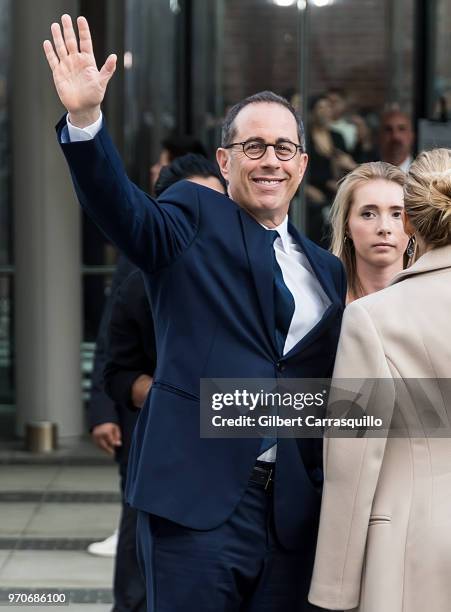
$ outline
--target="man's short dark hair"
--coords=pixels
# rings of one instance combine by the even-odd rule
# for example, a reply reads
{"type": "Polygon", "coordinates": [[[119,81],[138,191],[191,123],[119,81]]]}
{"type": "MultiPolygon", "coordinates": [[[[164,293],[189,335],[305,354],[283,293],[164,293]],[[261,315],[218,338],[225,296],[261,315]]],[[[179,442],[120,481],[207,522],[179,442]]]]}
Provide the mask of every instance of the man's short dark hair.
{"type": "Polygon", "coordinates": [[[286,108],[290,111],[296,121],[299,143],[302,147],[303,152],[305,149],[305,138],[304,129],[302,121],[294,108],[287,99],[271,91],[262,91],[246,98],[234,105],[228,112],[224,120],[222,128],[221,145],[223,147],[229,145],[234,139],[236,132],[234,123],[237,116],[241,110],[250,104],[263,103],[272,103],[277,104],[286,108]]]}
{"type": "Polygon", "coordinates": [[[220,181],[224,188],[224,192],[226,192],[226,184],[222,176],[216,163],[209,160],[204,156],[192,153],[178,157],[168,165],[162,168],[154,187],[155,194],[157,198],[168,188],[175,183],[181,180],[197,176],[206,177],[215,177],[220,181]]]}
{"type": "Polygon", "coordinates": [[[206,150],[202,143],[195,137],[185,134],[172,134],[172,135],[164,139],[161,143],[162,148],[167,150],[169,155],[169,161],[171,162],[175,159],[188,153],[193,153],[205,156],[206,158],[206,150]]]}

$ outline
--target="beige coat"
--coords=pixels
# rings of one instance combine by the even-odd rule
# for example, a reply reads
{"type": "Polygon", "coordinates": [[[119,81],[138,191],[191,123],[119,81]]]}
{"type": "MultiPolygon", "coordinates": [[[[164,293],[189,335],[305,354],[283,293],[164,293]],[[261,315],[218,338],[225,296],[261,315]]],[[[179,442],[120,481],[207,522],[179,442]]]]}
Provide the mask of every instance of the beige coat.
{"type": "MultiPolygon", "coordinates": [[[[318,606],[334,610],[356,609],[360,612],[451,612],[451,441],[449,428],[436,437],[415,434],[416,437],[357,439],[328,438],[325,443],[325,483],[315,564],[309,599],[318,606]]],[[[345,312],[333,378],[370,377],[396,379],[417,378],[421,384],[430,384],[423,379],[451,379],[451,245],[426,252],[411,268],[397,276],[389,288],[353,302],[345,312]]],[[[434,398],[435,408],[440,411],[441,422],[449,425],[451,418],[450,392],[447,397],[438,395],[434,398]]],[[[416,420],[406,412],[402,418],[416,420]]]]}

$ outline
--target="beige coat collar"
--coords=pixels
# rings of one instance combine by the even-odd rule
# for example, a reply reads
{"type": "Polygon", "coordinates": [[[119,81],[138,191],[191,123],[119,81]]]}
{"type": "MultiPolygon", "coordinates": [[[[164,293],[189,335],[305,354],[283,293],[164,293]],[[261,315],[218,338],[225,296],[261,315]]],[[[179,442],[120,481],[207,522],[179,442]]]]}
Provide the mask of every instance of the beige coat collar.
{"type": "Polygon", "coordinates": [[[422,256],[410,267],[398,273],[390,283],[392,285],[409,277],[414,275],[433,271],[445,268],[451,268],[451,245],[445,245],[447,246],[435,248],[427,252],[422,256]]]}

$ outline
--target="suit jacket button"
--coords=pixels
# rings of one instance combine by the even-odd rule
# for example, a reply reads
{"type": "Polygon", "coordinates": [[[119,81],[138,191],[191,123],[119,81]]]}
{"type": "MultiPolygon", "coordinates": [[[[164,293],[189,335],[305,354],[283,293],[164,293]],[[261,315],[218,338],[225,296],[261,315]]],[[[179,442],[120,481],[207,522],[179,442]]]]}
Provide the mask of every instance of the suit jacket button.
{"type": "Polygon", "coordinates": [[[286,367],[284,363],[280,362],[277,362],[277,367],[278,371],[282,372],[284,371],[286,367]]]}

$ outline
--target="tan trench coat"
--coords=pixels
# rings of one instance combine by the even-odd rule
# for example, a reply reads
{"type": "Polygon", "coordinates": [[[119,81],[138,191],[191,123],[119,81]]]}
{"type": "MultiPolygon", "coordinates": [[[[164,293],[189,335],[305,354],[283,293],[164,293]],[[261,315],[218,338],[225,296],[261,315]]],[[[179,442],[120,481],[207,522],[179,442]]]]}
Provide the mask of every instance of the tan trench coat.
{"type": "MultiPolygon", "coordinates": [[[[334,610],[356,609],[360,612],[451,612],[451,408],[449,398],[438,395],[434,399],[435,409],[439,411],[441,422],[448,426],[436,437],[421,435],[389,438],[351,439],[328,438],[325,443],[325,483],[315,564],[309,599],[318,606],[334,610]]],[[[451,245],[427,252],[410,268],[399,274],[387,289],[353,302],[345,311],[334,373],[335,379],[357,377],[361,378],[422,379],[451,379],[451,245]]],[[[407,422],[412,415],[403,414],[407,422]]]]}

